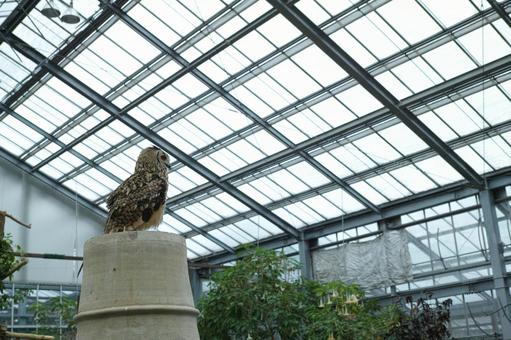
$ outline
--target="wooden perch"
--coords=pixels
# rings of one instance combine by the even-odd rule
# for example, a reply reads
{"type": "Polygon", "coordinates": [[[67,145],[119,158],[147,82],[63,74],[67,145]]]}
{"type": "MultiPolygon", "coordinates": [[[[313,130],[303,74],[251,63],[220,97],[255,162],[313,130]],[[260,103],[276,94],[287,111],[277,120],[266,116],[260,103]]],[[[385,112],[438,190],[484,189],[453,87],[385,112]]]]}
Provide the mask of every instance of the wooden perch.
{"type": "Polygon", "coordinates": [[[53,336],[41,335],[26,333],[16,333],[7,331],[6,334],[7,338],[22,339],[27,339],[46,340],[52,340],[56,339],[53,336]]]}
{"type": "Polygon", "coordinates": [[[5,276],[6,277],[1,278],[1,280],[3,280],[10,276],[15,272],[21,268],[28,263],[28,259],[24,258],[23,258],[11,268],[5,276]]]}
{"type": "Polygon", "coordinates": [[[13,216],[4,211],[0,211],[0,216],[2,216],[5,223],[5,217],[7,217],[14,221],[15,222],[25,227],[30,229],[31,228],[31,224],[27,224],[23,222],[22,222],[13,216]]]}

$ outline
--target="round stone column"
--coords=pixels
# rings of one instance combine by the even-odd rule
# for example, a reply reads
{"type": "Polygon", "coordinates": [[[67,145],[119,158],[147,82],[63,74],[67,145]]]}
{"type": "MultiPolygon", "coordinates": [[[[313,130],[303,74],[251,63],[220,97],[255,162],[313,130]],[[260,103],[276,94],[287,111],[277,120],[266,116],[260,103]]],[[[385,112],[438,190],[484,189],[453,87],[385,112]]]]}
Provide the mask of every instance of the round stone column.
{"type": "Polygon", "coordinates": [[[187,266],[185,241],[183,237],[169,233],[149,231],[132,231],[98,236],[85,242],[84,257],[83,280],[78,313],[75,318],[77,325],[77,340],[115,339],[146,339],[199,340],[196,318],[199,312],[194,307],[187,266]]]}

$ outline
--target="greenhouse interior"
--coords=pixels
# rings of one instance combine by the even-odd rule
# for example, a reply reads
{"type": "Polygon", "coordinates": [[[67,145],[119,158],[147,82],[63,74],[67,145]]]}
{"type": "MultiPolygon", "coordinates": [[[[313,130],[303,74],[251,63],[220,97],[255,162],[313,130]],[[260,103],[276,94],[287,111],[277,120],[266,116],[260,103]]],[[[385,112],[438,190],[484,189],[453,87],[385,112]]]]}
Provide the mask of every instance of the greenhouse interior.
{"type": "Polygon", "coordinates": [[[511,339],[511,0],[0,0],[0,339],[325,339],[511,339]]]}

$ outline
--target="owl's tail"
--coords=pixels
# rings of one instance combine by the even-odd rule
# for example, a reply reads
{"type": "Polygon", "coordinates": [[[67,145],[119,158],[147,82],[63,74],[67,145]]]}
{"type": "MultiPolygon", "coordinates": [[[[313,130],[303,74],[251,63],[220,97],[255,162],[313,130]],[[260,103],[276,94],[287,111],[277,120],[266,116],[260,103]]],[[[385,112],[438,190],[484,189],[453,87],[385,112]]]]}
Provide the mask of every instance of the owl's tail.
{"type": "Polygon", "coordinates": [[[105,234],[107,234],[111,233],[114,228],[113,223],[111,216],[111,214],[109,214],[107,220],[105,224],[104,231],[105,234]]]}

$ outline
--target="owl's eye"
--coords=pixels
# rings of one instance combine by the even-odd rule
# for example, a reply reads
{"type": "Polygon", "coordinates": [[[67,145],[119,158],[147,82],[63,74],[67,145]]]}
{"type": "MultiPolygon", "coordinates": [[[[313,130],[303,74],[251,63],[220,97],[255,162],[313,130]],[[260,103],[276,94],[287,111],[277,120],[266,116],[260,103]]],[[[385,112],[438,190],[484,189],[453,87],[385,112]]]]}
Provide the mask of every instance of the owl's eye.
{"type": "Polygon", "coordinates": [[[166,161],[167,160],[167,156],[165,155],[160,155],[160,159],[163,161],[166,161]]]}

